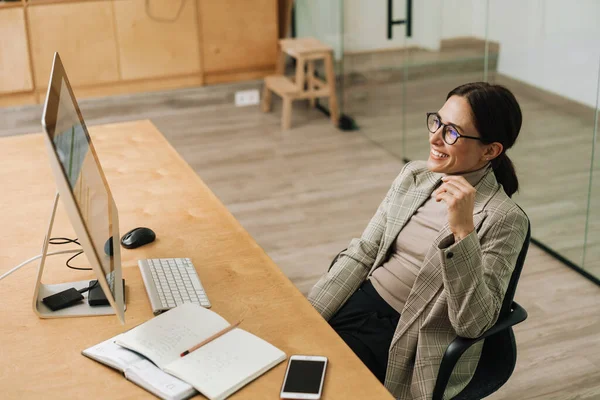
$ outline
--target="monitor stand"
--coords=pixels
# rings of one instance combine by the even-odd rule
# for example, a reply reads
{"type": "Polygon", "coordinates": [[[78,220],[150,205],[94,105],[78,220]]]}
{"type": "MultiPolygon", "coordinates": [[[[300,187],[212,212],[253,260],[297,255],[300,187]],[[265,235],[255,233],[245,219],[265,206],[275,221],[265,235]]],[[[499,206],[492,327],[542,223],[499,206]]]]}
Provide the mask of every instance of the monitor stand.
{"type": "Polygon", "coordinates": [[[54,201],[50,221],[44,241],[42,251],[42,256],[40,260],[33,299],[33,311],[41,318],[81,317],[86,316],[115,315],[115,311],[110,305],[104,306],[90,306],[87,301],[87,297],[89,292],[83,293],[84,299],[79,303],[75,305],[55,311],[53,311],[42,302],[43,298],[70,288],[74,288],[78,290],[88,287],[90,279],[72,282],[57,284],[43,284],[41,280],[47,255],[49,241],[58,204],[59,198],[59,194],[57,191],[54,201]]]}

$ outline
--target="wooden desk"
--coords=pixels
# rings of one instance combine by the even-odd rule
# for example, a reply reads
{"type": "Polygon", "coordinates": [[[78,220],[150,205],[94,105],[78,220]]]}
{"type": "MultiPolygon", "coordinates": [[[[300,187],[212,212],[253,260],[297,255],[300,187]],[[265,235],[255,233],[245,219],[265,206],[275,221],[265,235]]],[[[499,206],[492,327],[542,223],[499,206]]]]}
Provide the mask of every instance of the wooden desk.
{"type": "MultiPolygon", "coordinates": [[[[243,328],[269,341],[288,354],[315,354],[329,357],[330,363],[324,388],[324,399],[375,399],[392,397],[319,315],[245,230],[148,120],[89,128],[119,210],[121,233],[138,226],[150,226],[157,234],[157,240],[152,244],[133,250],[122,250],[123,275],[127,284],[126,326],[121,325],[115,316],[40,320],[30,308],[38,263],[28,265],[0,282],[0,396],[4,399],[40,398],[47,399],[127,399],[152,396],[142,389],[126,380],[119,373],[80,355],[81,350],[126,330],[152,317],[151,309],[137,265],[137,259],[157,257],[191,257],[213,305],[212,309],[231,322],[243,318],[243,328]]],[[[0,180],[2,187],[0,198],[0,274],[40,252],[55,192],[55,185],[41,134],[0,138],[0,180]]],[[[234,399],[276,399],[281,387],[286,366],[282,363],[235,394],[234,399]]],[[[48,283],[93,278],[89,272],[68,270],[64,264],[65,256],[55,256],[48,259],[44,282],[48,283]]],[[[52,236],[74,237],[63,209],[60,205],[52,236]]],[[[86,261],[81,259],[74,263],[83,267],[86,261]]],[[[56,251],[67,246],[53,246],[56,251]]]]}

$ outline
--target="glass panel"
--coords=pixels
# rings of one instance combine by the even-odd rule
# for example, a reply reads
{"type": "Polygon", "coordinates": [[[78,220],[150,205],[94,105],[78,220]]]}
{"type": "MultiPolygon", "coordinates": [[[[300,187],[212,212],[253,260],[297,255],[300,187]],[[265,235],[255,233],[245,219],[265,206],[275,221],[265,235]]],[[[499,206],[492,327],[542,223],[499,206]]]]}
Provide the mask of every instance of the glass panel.
{"type": "Polygon", "coordinates": [[[600,3],[592,1],[567,2],[554,0],[545,1],[529,0],[489,0],[489,40],[498,44],[498,68],[488,74],[490,82],[503,84],[514,93],[522,108],[523,123],[520,135],[515,147],[507,152],[515,164],[520,183],[520,191],[514,197],[531,218],[533,237],[574,263],[581,266],[584,246],[592,144],[597,93],[599,46],[600,31],[596,20],[600,12],[600,3]]]}
{"type": "Polygon", "coordinates": [[[600,221],[598,184],[599,176],[591,173],[600,166],[599,156],[592,158],[598,101],[598,73],[600,54],[600,25],[595,22],[600,12],[600,2],[589,0],[568,3],[556,0],[443,0],[369,2],[345,0],[343,14],[343,36],[344,112],[355,119],[362,133],[395,156],[407,159],[427,159],[429,150],[424,113],[437,110],[443,105],[447,93],[460,84],[482,80],[505,85],[514,93],[522,107],[523,124],[519,140],[508,153],[515,165],[520,182],[520,190],[514,197],[530,216],[534,238],[575,264],[586,268],[600,272],[600,221]]]}
{"type": "Polygon", "coordinates": [[[585,254],[583,264],[583,268],[588,272],[600,280],[600,158],[598,145],[599,145],[598,137],[600,134],[600,57],[598,60],[598,72],[596,98],[596,108],[594,132],[594,138],[592,144],[592,153],[593,157],[592,162],[589,191],[590,193],[588,207],[585,254]]]}
{"type": "Polygon", "coordinates": [[[461,84],[485,80],[486,64],[491,72],[495,71],[497,64],[497,43],[486,41],[487,1],[445,0],[438,3],[432,1],[421,4],[423,38],[417,46],[411,48],[407,62],[407,70],[405,83],[406,101],[404,154],[410,159],[428,159],[430,148],[428,140],[428,131],[425,126],[425,112],[437,111],[443,106],[448,92],[461,84]],[[486,42],[488,49],[488,56],[486,59],[486,42]]]}
{"type": "MultiPolygon", "coordinates": [[[[439,110],[444,103],[447,93],[462,83],[484,80],[485,52],[485,30],[486,2],[474,2],[470,0],[420,1],[395,0],[386,2],[366,2],[359,0],[346,0],[344,14],[344,60],[346,113],[354,117],[362,133],[398,157],[413,159],[427,159],[429,151],[425,112],[439,110]],[[406,21],[401,24],[392,25],[390,39],[388,29],[388,16],[391,10],[391,21],[406,21]]],[[[494,45],[491,44],[490,70],[495,68],[497,58],[494,45]]]]}
{"type": "MultiPolygon", "coordinates": [[[[376,1],[344,0],[344,57],[343,61],[344,79],[344,112],[355,120],[363,134],[389,151],[401,154],[404,95],[404,61],[407,53],[408,15],[408,2],[404,0],[376,1]],[[406,22],[389,25],[389,20],[406,22]]],[[[413,23],[410,28],[411,36],[415,36],[413,23]]]]}
{"type": "MultiPolygon", "coordinates": [[[[296,38],[301,38],[312,37],[333,48],[334,58],[334,72],[337,79],[336,89],[338,108],[343,111],[343,78],[343,65],[342,61],[343,53],[342,27],[343,19],[343,0],[296,0],[294,3],[294,34],[296,38]]],[[[325,63],[321,61],[317,61],[314,65],[317,77],[321,78],[326,76],[325,63]]],[[[317,107],[328,113],[329,111],[329,103],[327,98],[317,101],[317,107]]]]}

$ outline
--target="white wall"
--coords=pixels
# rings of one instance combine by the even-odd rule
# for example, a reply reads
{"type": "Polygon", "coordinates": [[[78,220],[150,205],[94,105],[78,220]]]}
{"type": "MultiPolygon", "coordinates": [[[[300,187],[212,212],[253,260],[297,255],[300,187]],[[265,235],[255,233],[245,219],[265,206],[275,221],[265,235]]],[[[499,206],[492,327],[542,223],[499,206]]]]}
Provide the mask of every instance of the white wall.
{"type": "MultiPolygon", "coordinates": [[[[407,46],[417,46],[433,50],[438,50],[440,45],[441,31],[440,21],[442,0],[413,0],[412,25],[412,33],[410,38],[406,38],[406,24],[398,24],[393,26],[392,40],[387,37],[387,23],[388,13],[386,0],[343,0],[344,10],[344,52],[357,52],[401,48],[407,46]]],[[[406,9],[406,0],[393,0],[393,20],[405,20],[407,16],[406,9]]]]}
{"type": "MultiPolygon", "coordinates": [[[[406,39],[405,35],[406,29],[406,24],[396,25],[392,28],[393,32],[392,39],[388,41],[387,34],[387,1],[383,0],[373,0],[369,1],[359,0],[344,0],[344,44],[345,52],[353,52],[379,50],[389,48],[397,48],[405,46],[406,39]]],[[[393,0],[393,19],[398,20],[406,18],[406,0],[393,0]]]]}
{"type": "MultiPolygon", "coordinates": [[[[417,46],[433,50],[439,49],[443,25],[439,23],[442,11],[442,0],[413,0],[413,15],[412,37],[406,38],[406,24],[393,25],[393,36],[391,40],[387,38],[387,0],[296,0],[296,21],[297,37],[313,36],[334,47],[338,60],[342,52],[347,53],[401,48],[407,46],[417,46]],[[344,35],[342,42],[342,30],[344,35]]],[[[406,18],[406,0],[393,0],[393,20],[401,20],[406,18]]],[[[461,2],[472,0],[455,0],[461,2]]]]}
{"type": "Polygon", "coordinates": [[[443,39],[461,37],[468,37],[473,36],[473,8],[477,6],[477,4],[483,4],[483,1],[465,0],[443,0],[441,6],[441,21],[442,31],[441,38],[443,39]]]}
{"type": "MultiPolygon", "coordinates": [[[[490,0],[488,35],[491,41],[499,42],[500,48],[498,72],[527,83],[593,107],[597,107],[597,87],[600,62],[600,0],[575,0],[567,2],[560,0],[490,0]]],[[[473,34],[478,37],[485,38],[485,24],[478,23],[485,20],[485,6],[473,6],[473,34]]]]}

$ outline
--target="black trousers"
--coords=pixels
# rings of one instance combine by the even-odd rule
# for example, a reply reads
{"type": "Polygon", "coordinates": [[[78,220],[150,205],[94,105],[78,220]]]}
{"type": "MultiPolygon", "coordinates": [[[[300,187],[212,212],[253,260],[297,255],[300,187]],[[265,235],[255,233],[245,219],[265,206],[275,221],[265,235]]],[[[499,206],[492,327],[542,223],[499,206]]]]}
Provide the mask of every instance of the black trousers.
{"type": "Polygon", "coordinates": [[[384,384],[387,366],[389,350],[394,333],[401,315],[389,305],[376,291],[370,281],[365,281],[359,288],[330,320],[329,323],[346,343],[380,381],[384,384]]]}

